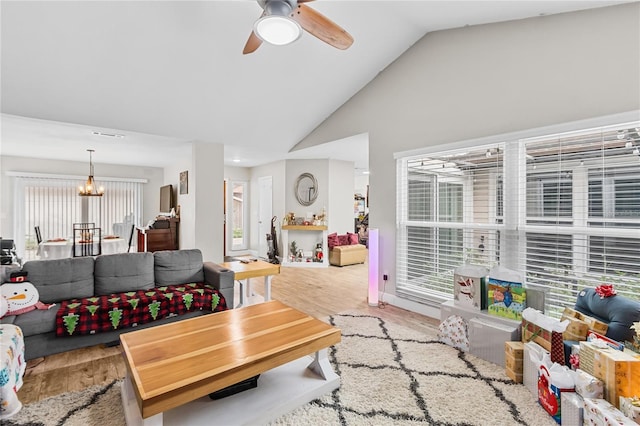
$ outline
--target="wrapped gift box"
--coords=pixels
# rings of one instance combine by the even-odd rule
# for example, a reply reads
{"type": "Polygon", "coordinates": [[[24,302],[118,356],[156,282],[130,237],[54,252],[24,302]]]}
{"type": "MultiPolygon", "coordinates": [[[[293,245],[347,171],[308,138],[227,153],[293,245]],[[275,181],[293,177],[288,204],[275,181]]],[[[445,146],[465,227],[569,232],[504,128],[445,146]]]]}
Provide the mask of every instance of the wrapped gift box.
{"type": "Polygon", "coordinates": [[[620,351],[609,348],[604,349],[600,349],[590,342],[580,342],[580,365],[581,369],[603,381],[605,385],[605,390],[604,395],[606,400],[612,404],[618,406],[620,396],[629,397],[640,395],[640,356],[630,351],[620,351]],[[590,373],[588,368],[593,369],[590,373]]]}
{"type": "Polygon", "coordinates": [[[604,385],[603,381],[580,369],[576,369],[575,384],[576,391],[582,398],[602,399],[604,395],[604,385]]]}
{"type": "Polygon", "coordinates": [[[505,370],[508,377],[518,383],[522,383],[523,375],[523,364],[524,346],[521,341],[507,341],[505,344],[505,370]]]}
{"type": "Polygon", "coordinates": [[[620,397],[619,400],[620,410],[625,416],[640,424],[640,397],[635,397],[631,398],[627,397],[620,397]]]}
{"type": "MultiPolygon", "coordinates": [[[[574,318],[580,320],[586,324],[588,329],[596,332],[600,334],[605,335],[608,329],[608,325],[601,321],[570,308],[565,307],[562,318],[574,318]]],[[[578,340],[576,339],[567,339],[570,340],[578,340]]]]}
{"type": "Polygon", "coordinates": [[[584,405],[583,398],[576,393],[568,392],[566,393],[562,393],[561,398],[561,425],[566,426],[583,426],[583,411],[584,405]]]}
{"type": "Polygon", "coordinates": [[[598,399],[584,398],[583,424],[586,426],[610,426],[614,425],[635,426],[635,422],[628,418],[620,411],[607,401],[603,399],[598,399]]]}
{"type": "Polygon", "coordinates": [[[549,354],[549,352],[535,342],[528,342],[523,344],[523,385],[531,392],[533,396],[537,398],[538,394],[538,367],[532,359],[532,357],[537,360],[541,359],[544,354],[549,354]]]}
{"type": "Polygon", "coordinates": [[[514,371],[510,369],[505,369],[505,372],[508,377],[516,383],[523,383],[523,374],[521,373],[517,373],[514,371]]]}
{"type": "Polygon", "coordinates": [[[519,324],[515,323],[510,326],[496,322],[479,318],[473,318],[469,320],[469,339],[470,353],[478,357],[504,367],[505,365],[505,359],[504,342],[517,340],[520,335],[519,324]]]}

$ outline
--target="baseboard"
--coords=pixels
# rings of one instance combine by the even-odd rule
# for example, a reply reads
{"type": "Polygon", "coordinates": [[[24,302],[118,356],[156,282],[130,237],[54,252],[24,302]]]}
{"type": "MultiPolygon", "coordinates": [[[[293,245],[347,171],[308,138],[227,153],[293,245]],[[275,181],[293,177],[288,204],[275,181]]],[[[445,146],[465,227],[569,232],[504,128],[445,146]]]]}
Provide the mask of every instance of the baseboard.
{"type": "Polygon", "coordinates": [[[440,320],[440,309],[438,308],[422,304],[417,302],[402,298],[400,298],[392,294],[384,293],[380,292],[379,300],[394,306],[432,318],[440,320]]]}

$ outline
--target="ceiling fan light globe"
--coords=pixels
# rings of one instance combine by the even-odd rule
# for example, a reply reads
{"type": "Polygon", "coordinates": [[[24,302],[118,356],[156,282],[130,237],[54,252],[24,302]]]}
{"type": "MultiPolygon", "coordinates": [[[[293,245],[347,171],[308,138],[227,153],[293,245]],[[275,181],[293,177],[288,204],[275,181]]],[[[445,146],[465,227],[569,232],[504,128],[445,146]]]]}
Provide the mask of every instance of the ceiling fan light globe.
{"type": "Polygon", "coordinates": [[[275,45],[287,45],[299,39],[302,33],[302,29],[298,23],[288,17],[278,16],[264,16],[254,23],[254,31],[259,38],[268,43],[275,45]]]}

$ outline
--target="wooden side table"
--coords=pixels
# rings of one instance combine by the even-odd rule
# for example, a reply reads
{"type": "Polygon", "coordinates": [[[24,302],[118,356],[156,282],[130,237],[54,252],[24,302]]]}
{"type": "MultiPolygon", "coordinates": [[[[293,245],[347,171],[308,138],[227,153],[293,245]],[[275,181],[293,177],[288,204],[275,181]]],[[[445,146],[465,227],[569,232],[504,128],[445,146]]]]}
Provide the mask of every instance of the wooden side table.
{"type": "Polygon", "coordinates": [[[249,260],[245,263],[239,260],[219,264],[223,267],[233,271],[235,275],[235,280],[239,282],[240,286],[239,293],[239,304],[235,307],[238,308],[247,303],[246,297],[251,296],[250,278],[264,277],[265,294],[264,298],[265,302],[271,300],[271,277],[280,273],[280,265],[274,264],[259,260],[249,260]]]}

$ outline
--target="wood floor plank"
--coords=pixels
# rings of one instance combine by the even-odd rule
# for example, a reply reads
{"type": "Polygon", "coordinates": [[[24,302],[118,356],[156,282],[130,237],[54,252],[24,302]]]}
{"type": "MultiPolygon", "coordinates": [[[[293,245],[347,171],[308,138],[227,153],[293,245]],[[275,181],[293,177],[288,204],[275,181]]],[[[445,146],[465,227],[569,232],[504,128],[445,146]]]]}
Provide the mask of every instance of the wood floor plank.
{"type": "MultiPolygon", "coordinates": [[[[432,330],[440,322],[436,319],[430,318],[388,305],[381,307],[370,307],[367,302],[368,286],[368,269],[366,263],[341,267],[313,268],[281,267],[281,273],[272,279],[272,298],[321,320],[326,320],[331,315],[350,310],[356,310],[369,313],[418,331],[432,330]]],[[[65,392],[97,384],[107,383],[117,378],[123,378],[126,373],[126,368],[121,356],[119,346],[107,347],[102,345],[50,356],[28,362],[23,386],[18,393],[20,400],[26,404],[65,392]]],[[[252,279],[251,283],[252,291],[260,297],[264,295],[263,279],[252,279]]],[[[238,298],[236,285],[236,303],[238,298]]]]}

